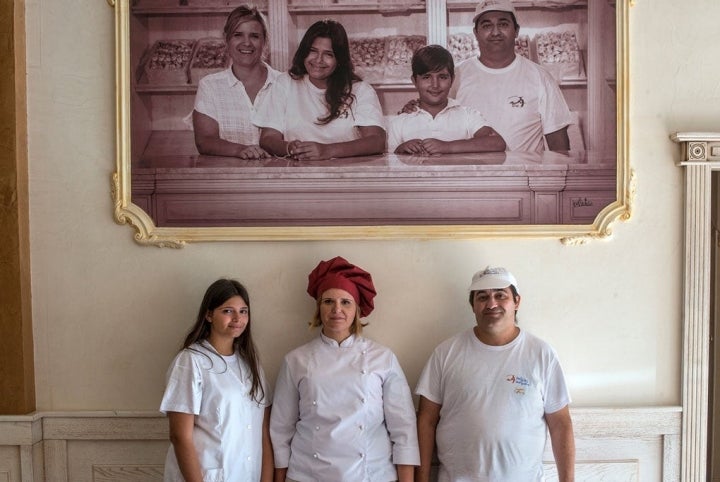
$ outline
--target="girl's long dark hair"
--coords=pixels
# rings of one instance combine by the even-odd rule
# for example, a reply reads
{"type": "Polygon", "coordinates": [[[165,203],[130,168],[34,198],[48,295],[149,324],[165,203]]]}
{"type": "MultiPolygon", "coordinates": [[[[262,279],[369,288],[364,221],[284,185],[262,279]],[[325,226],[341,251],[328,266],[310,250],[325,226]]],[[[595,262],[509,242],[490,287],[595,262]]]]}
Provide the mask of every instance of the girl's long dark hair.
{"type": "Polygon", "coordinates": [[[191,345],[208,339],[211,331],[210,324],[207,320],[208,314],[234,296],[240,296],[248,306],[248,323],[242,334],[233,340],[233,351],[246,362],[250,369],[252,380],[251,388],[249,392],[250,397],[260,404],[265,399],[265,392],[261,382],[259,357],[251,333],[251,315],[249,294],[246,288],[236,280],[226,279],[218,279],[207,288],[198,312],[195,324],[186,337],[182,349],[192,349],[191,345]]]}
{"type": "Polygon", "coordinates": [[[327,80],[327,87],[325,93],[325,99],[329,111],[328,115],[317,119],[318,124],[324,125],[339,117],[343,112],[350,108],[355,98],[351,91],[353,83],[362,80],[354,72],[350,55],[349,43],[346,31],[340,22],[326,18],[311,25],[305,33],[295,53],[289,73],[293,79],[298,80],[308,73],[304,63],[316,38],[326,38],[330,39],[337,64],[335,70],[327,80]]]}

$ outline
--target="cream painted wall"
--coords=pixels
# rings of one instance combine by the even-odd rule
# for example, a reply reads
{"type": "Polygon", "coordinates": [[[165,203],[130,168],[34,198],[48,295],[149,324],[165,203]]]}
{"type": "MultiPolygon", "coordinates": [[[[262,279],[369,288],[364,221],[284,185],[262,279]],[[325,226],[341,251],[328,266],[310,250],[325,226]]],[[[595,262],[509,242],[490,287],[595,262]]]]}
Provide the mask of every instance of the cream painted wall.
{"type": "Polygon", "coordinates": [[[195,244],[179,250],[144,247],[133,242],[131,228],[113,224],[109,177],[114,168],[114,12],[104,0],[27,0],[32,279],[38,410],[154,410],[162,394],[165,371],[190,324],[205,287],[218,276],[235,276],[247,284],[252,296],[254,332],[269,376],[274,380],[283,353],[313,336],[305,327],[314,305],[305,292],[306,275],[319,260],[342,255],[373,273],[379,293],[366,334],[394,348],[413,386],[428,355],[437,342],[473,324],[465,293],[472,273],[488,264],[507,265],[518,277],[523,300],[520,312],[521,325],[551,342],[561,356],[576,406],[675,405],[680,404],[682,208],[682,172],[673,164],[679,153],[667,134],[679,130],[718,130],[720,122],[720,71],[708,60],[720,57],[720,1],[689,0],[680,5],[674,0],[637,0],[631,11],[631,162],[639,184],[630,222],[614,224],[614,238],[574,248],[553,239],[396,241],[260,242],[195,244]]]}

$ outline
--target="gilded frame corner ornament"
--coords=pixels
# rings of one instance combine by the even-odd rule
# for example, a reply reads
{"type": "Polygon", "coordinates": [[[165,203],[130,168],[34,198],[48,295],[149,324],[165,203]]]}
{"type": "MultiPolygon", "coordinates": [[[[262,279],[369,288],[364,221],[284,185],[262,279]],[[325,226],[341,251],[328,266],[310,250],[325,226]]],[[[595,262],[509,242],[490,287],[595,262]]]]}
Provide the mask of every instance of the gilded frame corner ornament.
{"type": "Polygon", "coordinates": [[[485,225],[311,226],[274,227],[158,227],[144,210],[131,201],[131,153],[130,138],[131,126],[130,103],[130,0],[105,0],[115,11],[116,85],[116,171],[112,173],[111,191],[114,207],[114,219],[116,223],[130,225],[135,231],[133,238],[138,244],[151,246],[181,248],[189,243],[219,241],[296,240],[380,239],[498,239],[517,238],[557,238],[563,245],[574,246],[585,245],[592,241],[610,239],[613,234],[614,222],[630,220],[632,213],[636,180],[629,163],[629,11],[636,0],[618,0],[613,2],[616,12],[617,178],[617,199],[603,209],[592,224],[586,225],[561,224],[557,225],[485,225]]]}

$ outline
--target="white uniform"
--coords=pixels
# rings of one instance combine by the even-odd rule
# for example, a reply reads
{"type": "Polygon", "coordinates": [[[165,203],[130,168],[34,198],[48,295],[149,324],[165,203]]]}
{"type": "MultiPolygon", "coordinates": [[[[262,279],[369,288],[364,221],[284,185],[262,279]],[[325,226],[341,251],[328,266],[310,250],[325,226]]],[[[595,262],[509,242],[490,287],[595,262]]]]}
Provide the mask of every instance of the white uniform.
{"type": "Polygon", "coordinates": [[[321,334],[318,338],[288,353],[284,359],[277,380],[270,427],[276,467],[288,467],[287,478],[301,482],[383,482],[398,480],[394,464],[419,465],[419,451],[417,441],[415,411],[407,381],[395,355],[386,347],[363,337],[351,336],[341,344],[321,334]]]}
{"type": "Polygon", "coordinates": [[[203,77],[199,82],[194,106],[194,110],[210,117],[219,123],[219,138],[232,142],[245,145],[259,145],[259,130],[251,121],[256,111],[256,107],[268,93],[273,82],[280,73],[266,64],[267,76],[265,83],[258,93],[253,104],[247,93],[243,83],[235,77],[231,68],[203,77]]]}
{"type": "Polygon", "coordinates": [[[283,134],[286,141],[298,140],[325,143],[334,143],[354,140],[360,137],[356,127],[378,126],[384,129],[384,120],[381,107],[376,93],[370,85],[362,81],[353,83],[352,93],[355,97],[350,109],[345,111],[337,118],[326,124],[318,124],[317,119],[325,117],[329,112],[324,96],[326,90],[315,87],[305,75],[302,79],[294,80],[285,72],[278,77],[269,94],[258,107],[254,122],[256,126],[275,129],[283,134]]]}
{"type": "Polygon", "coordinates": [[[438,456],[441,464],[438,482],[543,482],[542,456],[546,440],[546,426],[544,414],[556,412],[571,403],[562,370],[555,352],[546,342],[522,330],[510,344],[502,346],[489,346],[480,342],[471,328],[443,342],[434,350],[421,375],[415,392],[442,407],[436,433],[438,456]]]}
{"type": "Polygon", "coordinates": [[[456,99],[460,104],[473,107],[482,113],[489,123],[504,139],[509,151],[529,151],[542,152],[544,148],[544,135],[554,132],[572,123],[572,117],[561,91],[550,73],[535,63],[517,54],[515,59],[509,66],[499,69],[494,69],[484,66],[477,57],[469,58],[457,66],[453,89],[457,89],[456,99]]]}
{"type": "MultiPolygon", "coordinates": [[[[195,414],[193,437],[203,474],[203,482],[216,482],[259,481],[262,459],[262,426],[265,408],[270,405],[271,395],[266,389],[266,402],[262,404],[253,401],[248,394],[252,383],[251,374],[247,364],[236,355],[222,357],[206,341],[202,345],[197,343],[179,353],[169,368],[167,386],[159,409],[164,413],[170,411],[195,414]]],[[[183,482],[174,450],[171,445],[166,458],[164,480],[168,482],[183,482]]],[[[264,376],[260,379],[266,387],[264,376]]]]}
{"type": "Polygon", "coordinates": [[[461,105],[453,99],[448,99],[448,105],[434,117],[428,112],[420,108],[410,113],[400,114],[392,118],[389,124],[388,137],[388,151],[393,152],[401,144],[412,139],[427,139],[431,138],[446,141],[471,139],[477,131],[488,124],[484,117],[475,109],[461,105]]]}

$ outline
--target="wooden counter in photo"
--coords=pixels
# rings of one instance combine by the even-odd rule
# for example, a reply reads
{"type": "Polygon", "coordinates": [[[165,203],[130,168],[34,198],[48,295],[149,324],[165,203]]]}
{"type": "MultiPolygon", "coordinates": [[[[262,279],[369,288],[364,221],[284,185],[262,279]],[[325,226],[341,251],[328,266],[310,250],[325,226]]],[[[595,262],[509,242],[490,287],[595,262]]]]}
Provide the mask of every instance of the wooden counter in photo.
{"type": "Polygon", "coordinates": [[[566,155],[550,152],[541,154],[508,152],[504,153],[450,155],[423,157],[389,154],[308,162],[279,158],[246,161],[235,158],[198,155],[192,140],[192,132],[155,134],[164,140],[152,140],[141,159],[132,166],[132,202],[145,210],[159,227],[383,225],[436,225],[591,224],[601,210],[616,200],[616,163],[614,157],[579,152],[566,155]],[[174,154],[167,154],[169,144],[174,154]]]}

